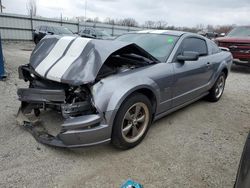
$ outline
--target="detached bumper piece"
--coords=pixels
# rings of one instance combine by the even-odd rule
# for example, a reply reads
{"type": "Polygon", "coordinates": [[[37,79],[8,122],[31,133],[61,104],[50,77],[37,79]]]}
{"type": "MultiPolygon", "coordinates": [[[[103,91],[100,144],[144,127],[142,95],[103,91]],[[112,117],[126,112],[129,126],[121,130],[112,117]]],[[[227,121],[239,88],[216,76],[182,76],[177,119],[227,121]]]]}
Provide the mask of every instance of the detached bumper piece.
{"type": "Polygon", "coordinates": [[[70,108],[61,102],[65,99],[64,90],[44,90],[29,88],[31,89],[19,89],[18,92],[19,99],[22,103],[17,115],[17,120],[19,124],[20,124],[34,136],[36,140],[44,144],[59,147],[64,147],[71,148],[89,146],[110,142],[111,129],[107,124],[103,123],[104,121],[102,117],[98,114],[89,114],[77,116],[76,117],[66,116],[63,122],[59,127],[60,131],[58,131],[54,134],[49,133],[48,129],[48,125],[43,124],[43,121],[38,117],[40,113],[40,109],[44,109],[46,112],[46,108],[54,110],[54,109],[62,114],[68,111],[77,111],[77,107],[84,110],[83,104],[74,106],[70,108]],[[39,113],[35,112],[39,109],[39,113]]]}

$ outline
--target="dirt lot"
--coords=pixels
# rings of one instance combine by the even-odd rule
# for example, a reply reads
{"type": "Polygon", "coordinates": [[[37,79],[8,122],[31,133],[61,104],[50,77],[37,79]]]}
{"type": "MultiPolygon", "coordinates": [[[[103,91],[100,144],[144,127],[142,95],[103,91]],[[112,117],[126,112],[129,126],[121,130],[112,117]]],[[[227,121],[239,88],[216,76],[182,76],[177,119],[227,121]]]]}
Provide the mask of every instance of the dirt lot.
{"type": "Polygon", "coordinates": [[[240,157],[247,134],[250,129],[250,69],[233,66],[232,71],[228,78],[224,95],[218,103],[211,103],[201,100],[158,121],[153,125],[144,141],[137,147],[128,151],[119,151],[108,145],[71,150],[54,148],[42,145],[36,142],[30,134],[16,124],[15,115],[20,104],[17,100],[16,91],[18,87],[22,87],[26,85],[23,81],[18,79],[17,70],[18,66],[27,62],[34,44],[30,43],[18,42],[20,43],[4,43],[4,53],[6,60],[6,68],[9,74],[8,79],[4,82],[0,82],[0,144],[0,187],[105,187],[119,187],[126,179],[131,178],[142,183],[147,188],[152,187],[233,187],[240,157]]]}

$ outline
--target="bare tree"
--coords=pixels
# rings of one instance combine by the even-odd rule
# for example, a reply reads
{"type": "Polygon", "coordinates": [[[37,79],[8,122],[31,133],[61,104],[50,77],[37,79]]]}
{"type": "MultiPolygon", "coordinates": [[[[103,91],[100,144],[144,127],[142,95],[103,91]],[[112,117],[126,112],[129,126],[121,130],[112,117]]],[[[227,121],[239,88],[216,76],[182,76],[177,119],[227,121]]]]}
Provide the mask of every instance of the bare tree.
{"type": "Polygon", "coordinates": [[[114,25],[115,24],[115,20],[111,18],[107,17],[107,19],[106,17],[103,23],[114,25]]]}
{"type": "Polygon", "coordinates": [[[37,10],[37,0],[27,0],[26,6],[27,12],[28,10],[28,15],[31,16],[36,16],[37,10]]]}
{"type": "Polygon", "coordinates": [[[166,28],[168,23],[166,21],[162,20],[161,21],[157,21],[155,25],[156,28],[159,29],[165,29],[166,28]]]}
{"type": "Polygon", "coordinates": [[[156,26],[155,21],[149,20],[147,22],[146,20],[143,26],[146,28],[150,29],[151,28],[155,28],[155,24],[156,26]]]}
{"type": "Polygon", "coordinates": [[[124,18],[126,19],[121,19],[117,21],[116,22],[117,25],[128,26],[130,27],[134,27],[139,25],[137,21],[133,18],[124,18]]]}
{"type": "Polygon", "coordinates": [[[222,26],[217,26],[215,30],[215,32],[220,33],[227,33],[235,26],[233,25],[226,25],[222,26]]]}

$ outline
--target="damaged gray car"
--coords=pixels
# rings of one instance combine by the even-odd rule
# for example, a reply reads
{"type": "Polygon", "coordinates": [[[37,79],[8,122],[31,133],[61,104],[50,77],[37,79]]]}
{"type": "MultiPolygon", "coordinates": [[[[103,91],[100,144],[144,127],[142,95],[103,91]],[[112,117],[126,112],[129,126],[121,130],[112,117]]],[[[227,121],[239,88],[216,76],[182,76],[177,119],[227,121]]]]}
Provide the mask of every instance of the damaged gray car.
{"type": "Polygon", "coordinates": [[[31,54],[30,63],[19,67],[19,77],[29,83],[29,88],[19,88],[17,92],[21,105],[18,114],[18,120],[40,143],[61,147],[75,147],[90,146],[110,142],[115,146],[122,149],[129,149],[139,144],[145,136],[152,122],[170,113],[204,97],[213,102],[217,101],[221,98],[232,61],[231,53],[218,48],[214,42],[199,35],[190,33],[175,31],[143,31],[125,34],[112,41],[100,40],[66,36],[64,37],[54,36],[44,37],[31,54]],[[61,118],[57,131],[50,131],[50,127],[54,124],[52,121],[58,114],[61,118]],[[53,115],[53,119],[47,118],[53,115]],[[43,116],[46,112],[48,116],[43,116]]]}

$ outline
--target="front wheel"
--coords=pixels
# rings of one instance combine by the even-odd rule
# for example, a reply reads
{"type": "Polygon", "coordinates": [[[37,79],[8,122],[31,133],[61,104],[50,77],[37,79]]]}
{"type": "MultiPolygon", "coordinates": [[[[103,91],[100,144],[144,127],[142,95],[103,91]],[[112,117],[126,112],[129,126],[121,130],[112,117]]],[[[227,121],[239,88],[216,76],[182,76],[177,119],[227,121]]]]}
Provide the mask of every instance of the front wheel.
{"type": "Polygon", "coordinates": [[[226,80],[226,76],[224,72],[222,72],[215,83],[211,90],[209,91],[209,95],[207,97],[208,100],[212,102],[217,102],[221,97],[224,91],[225,84],[226,80]]]}
{"type": "Polygon", "coordinates": [[[133,95],[125,100],[125,102],[123,103],[118,111],[114,122],[112,134],[112,144],[116,147],[122,149],[128,149],[134,147],[140,143],[146,135],[152,120],[152,106],[150,101],[147,97],[143,95],[138,93],[133,95]]]}

